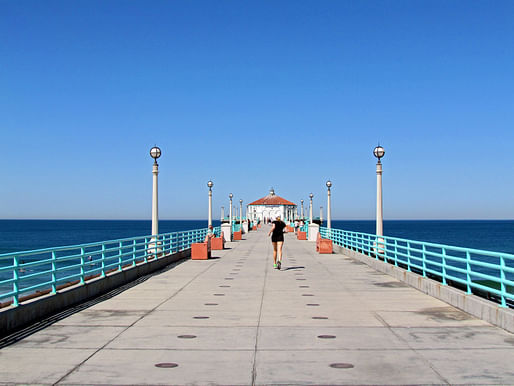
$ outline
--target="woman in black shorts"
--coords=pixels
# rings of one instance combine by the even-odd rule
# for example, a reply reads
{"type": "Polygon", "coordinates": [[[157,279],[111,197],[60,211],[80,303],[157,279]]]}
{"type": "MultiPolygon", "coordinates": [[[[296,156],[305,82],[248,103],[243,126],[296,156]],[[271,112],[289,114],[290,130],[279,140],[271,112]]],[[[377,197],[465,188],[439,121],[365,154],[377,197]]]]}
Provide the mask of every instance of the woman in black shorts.
{"type": "Polygon", "coordinates": [[[274,264],[274,268],[279,269],[280,271],[281,266],[282,254],[282,250],[284,239],[284,229],[286,228],[286,224],[282,221],[279,215],[273,223],[271,231],[267,234],[272,236],[273,254],[274,264]],[[277,250],[278,252],[278,262],[277,259],[277,250]]]}

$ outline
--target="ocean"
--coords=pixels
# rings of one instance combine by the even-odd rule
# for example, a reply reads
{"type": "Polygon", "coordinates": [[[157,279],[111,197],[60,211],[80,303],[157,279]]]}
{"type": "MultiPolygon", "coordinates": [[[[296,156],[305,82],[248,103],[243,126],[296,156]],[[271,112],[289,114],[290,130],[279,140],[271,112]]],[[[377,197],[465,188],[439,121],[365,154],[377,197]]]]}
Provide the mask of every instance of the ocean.
{"type": "MultiPolygon", "coordinates": [[[[449,245],[454,246],[514,254],[514,220],[385,220],[383,226],[385,236],[449,245]]],[[[375,234],[375,221],[346,221],[336,220],[332,222],[332,227],[351,231],[375,234]]]]}
{"type": "MultiPolygon", "coordinates": [[[[0,220],[0,254],[5,253],[87,243],[149,235],[151,231],[151,220],[0,220]]],[[[414,240],[514,254],[514,220],[385,220],[384,225],[384,235],[414,240]]],[[[207,227],[207,220],[159,220],[159,233],[164,233],[203,228],[207,227]]],[[[332,220],[332,227],[352,231],[375,234],[375,220],[332,220]]],[[[213,225],[218,226],[221,221],[213,219],[213,225]]]]}
{"type": "MultiPolygon", "coordinates": [[[[0,254],[14,252],[80,244],[151,235],[151,220],[0,220],[0,254]]],[[[159,220],[159,233],[166,233],[204,228],[207,228],[207,220],[159,220]]],[[[220,221],[213,220],[213,225],[218,226],[220,221]]]]}
{"type": "MultiPolygon", "coordinates": [[[[151,221],[147,220],[0,220],[0,254],[38,249],[89,243],[148,235],[151,233],[151,221]]],[[[384,235],[413,240],[514,254],[514,220],[503,221],[495,220],[461,220],[403,220],[401,221],[384,221],[384,235]]],[[[207,220],[160,220],[159,225],[159,233],[165,233],[205,228],[207,227],[207,220]]],[[[375,234],[375,222],[371,220],[355,221],[334,220],[331,227],[352,231],[375,234]]],[[[28,288],[39,280],[50,280],[45,278],[36,279],[29,278],[24,281],[24,287],[28,288]]],[[[11,284],[0,284],[0,294],[5,293],[11,289],[11,284]]],[[[0,267],[13,264],[10,258],[0,260],[0,267]]],[[[8,273],[0,273],[0,281],[12,278],[8,273]]],[[[49,268],[44,265],[37,268],[41,273],[49,268]]],[[[213,225],[218,226],[220,221],[213,220],[213,225]]],[[[66,277],[67,272],[62,272],[59,276],[66,277]]],[[[29,269],[23,275],[34,273],[29,269]]],[[[94,263],[93,267],[100,269],[94,263]]],[[[0,296],[0,301],[5,300],[0,296]]]]}

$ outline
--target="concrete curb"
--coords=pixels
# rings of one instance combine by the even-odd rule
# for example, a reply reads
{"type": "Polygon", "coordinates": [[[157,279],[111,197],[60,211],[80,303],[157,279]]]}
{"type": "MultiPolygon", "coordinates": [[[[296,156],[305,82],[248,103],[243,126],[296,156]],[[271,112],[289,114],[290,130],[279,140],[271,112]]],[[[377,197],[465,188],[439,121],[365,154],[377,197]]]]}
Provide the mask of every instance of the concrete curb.
{"type": "Polygon", "coordinates": [[[160,270],[170,264],[190,256],[190,248],[178,253],[166,256],[153,261],[108,274],[103,278],[98,278],[87,282],[83,285],[76,285],[60,290],[55,294],[44,295],[27,301],[16,307],[10,307],[0,310],[0,337],[3,337],[19,329],[41,320],[56,313],[64,310],[69,307],[101,295],[150,273],[160,270]]]}
{"type": "Polygon", "coordinates": [[[437,281],[423,277],[417,274],[384,262],[355,251],[334,244],[334,253],[342,254],[360,261],[376,270],[387,274],[417,289],[422,292],[445,302],[474,316],[504,329],[514,334],[514,310],[507,308],[503,308],[495,303],[471,294],[467,294],[461,290],[442,284],[437,281]]]}

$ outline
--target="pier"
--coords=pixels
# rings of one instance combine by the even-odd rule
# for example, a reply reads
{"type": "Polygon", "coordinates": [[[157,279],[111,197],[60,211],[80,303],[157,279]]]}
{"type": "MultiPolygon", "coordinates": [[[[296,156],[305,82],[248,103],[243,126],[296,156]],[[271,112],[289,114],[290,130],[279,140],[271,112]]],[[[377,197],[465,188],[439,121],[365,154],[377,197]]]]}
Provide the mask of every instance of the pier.
{"type": "Polygon", "coordinates": [[[226,243],[226,249],[213,252],[210,260],[181,260],[99,297],[55,315],[2,341],[3,347],[0,351],[0,384],[229,384],[233,385],[298,384],[357,384],[361,385],[446,384],[457,385],[480,384],[514,384],[514,335],[422,292],[399,280],[372,267],[373,258],[361,259],[343,253],[317,254],[314,242],[298,240],[293,233],[286,234],[282,270],[273,269],[271,244],[267,236],[270,226],[264,225],[261,229],[244,234],[241,241],[226,243]]]}

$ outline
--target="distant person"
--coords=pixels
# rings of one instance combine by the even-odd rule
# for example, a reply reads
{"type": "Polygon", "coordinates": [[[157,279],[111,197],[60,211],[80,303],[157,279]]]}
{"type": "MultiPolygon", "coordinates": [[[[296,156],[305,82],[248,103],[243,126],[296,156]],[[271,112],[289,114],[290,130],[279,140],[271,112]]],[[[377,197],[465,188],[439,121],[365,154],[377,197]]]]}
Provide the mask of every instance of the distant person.
{"type": "Polygon", "coordinates": [[[281,269],[282,254],[282,250],[284,239],[284,231],[287,225],[282,221],[280,216],[278,216],[275,221],[273,221],[271,230],[269,231],[268,236],[272,235],[271,237],[273,248],[274,269],[281,269]],[[278,261],[277,258],[277,252],[278,254],[278,261]]]}
{"type": "Polygon", "coordinates": [[[208,229],[208,231],[206,236],[204,242],[208,242],[211,238],[216,237],[216,233],[212,225],[210,225],[208,229]]]}

